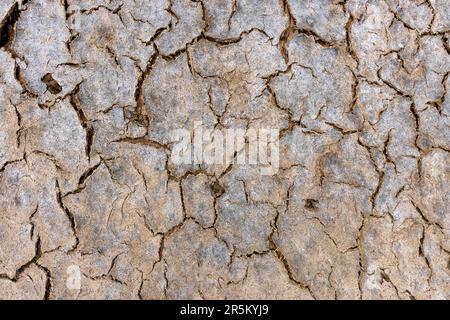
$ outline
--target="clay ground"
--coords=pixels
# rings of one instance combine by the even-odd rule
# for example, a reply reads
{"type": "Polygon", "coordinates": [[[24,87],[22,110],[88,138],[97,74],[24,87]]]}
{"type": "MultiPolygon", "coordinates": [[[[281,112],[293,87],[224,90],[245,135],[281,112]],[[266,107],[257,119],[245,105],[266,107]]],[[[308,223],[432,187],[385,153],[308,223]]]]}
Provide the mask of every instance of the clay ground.
{"type": "Polygon", "coordinates": [[[450,299],[450,78],[450,1],[442,0],[70,0],[0,0],[0,299],[450,299]],[[191,128],[198,119],[208,126],[245,129],[272,128],[280,129],[280,170],[274,175],[261,175],[257,167],[248,165],[175,165],[171,160],[171,132],[178,128],[191,128]]]}

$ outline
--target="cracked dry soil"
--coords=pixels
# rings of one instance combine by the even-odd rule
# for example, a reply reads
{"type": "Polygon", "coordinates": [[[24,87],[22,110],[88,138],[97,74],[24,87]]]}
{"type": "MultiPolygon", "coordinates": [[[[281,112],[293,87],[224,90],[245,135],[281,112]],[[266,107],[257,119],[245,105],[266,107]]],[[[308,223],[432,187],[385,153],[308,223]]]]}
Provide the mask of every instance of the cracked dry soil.
{"type": "Polygon", "coordinates": [[[0,299],[450,299],[450,92],[450,1],[442,0],[64,0],[0,0],[0,299]],[[170,130],[190,126],[195,119],[220,128],[280,128],[280,170],[273,176],[261,176],[255,167],[241,165],[177,167],[171,161],[170,130]],[[81,288],[68,287],[68,269],[79,266],[81,288]]]}

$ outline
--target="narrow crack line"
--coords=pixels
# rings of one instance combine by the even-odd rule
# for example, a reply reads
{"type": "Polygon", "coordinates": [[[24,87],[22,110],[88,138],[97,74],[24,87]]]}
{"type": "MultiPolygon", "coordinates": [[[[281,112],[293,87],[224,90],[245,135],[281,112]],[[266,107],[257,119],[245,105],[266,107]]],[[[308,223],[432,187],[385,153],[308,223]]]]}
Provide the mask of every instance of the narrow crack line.
{"type": "MultiPolygon", "coordinates": [[[[0,27],[0,48],[2,48],[11,55],[14,60],[14,76],[22,88],[22,92],[32,98],[37,98],[39,94],[37,94],[30,89],[28,84],[24,77],[19,64],[17,60],[24,60],[23,58],[19,58],[13,47],[14,42],[16,38],[17,23],[19,20],[22,12],[26,10],[21,7],[17,1],[10,9],[10,11],[6,14],[5,19],[1,22],[0,27]]],[[[22,7],[25,3],[27,2],[22,2],[22,7]]]]}
{"type": "Polygon", "coordinates": [[[25,158],[20,159],[7,161],[1,166],[3,167],[0,167],[0,174],[4,172],[8,166],[19,162],[25,161],[25,158]]]}
{"type": "Polygon", "coordinates": [[[126,285],[128,284],[118,279],[111,275],[111,273],[115,266],[117,262],[117,259],[122,255],[126,253],[127,252],[121,252],[116,255],[115,255],[111,261],[110,267],[109,267],[107,272],[103,274],[95,276],[91,276],[84,273],[82,274],[92,280],[104,280],[104,279],[113,281],[118,283],[122,285],[126,285]]]}
{"type": "Polygon", "coordinates": [[[33,259],[36,266],[46,273],[46,278],[45,291],[44,295],[43,300],[49,300],[52,289],[52,278],[50,270],[39,263],[39,261],[43,254],[40,241],[40,239],[38,236],[38,240],[36,244],[36,257],[33,259]]]}
{"type": "Polygon", "coordinates": [[[278,48],[286,64],[290,63],[289,62],[289,56],[288,47],[290,42],[298,33],[296,20],[292,13],[289,5],[288,0],[280,0],[282,8],[284,13],[288,18],[288,25],[286,29],[281,33],[278,43],[278,48]]]}
{"type": "Polygon", "coordinates": [[[337,291],[333,284],[333,282],[331,277],[333,273],[334,269],[333,271],[333,265],[331,265],[330,269],[331,269],[327,277],[327,280],[330,286],[333,290],[334,294],[334,300],[338,300],[337,291]]]}
{"type": "Polygon", "coordinates": [[[337,48],[341,47],[341,46],[335,43],[325,40],[315,32],[313,30],[305,29],[297,29],[298,34],[301,34],[309,37],[313,39],[315,43],[316,43],[325,48],[337,48]]]}
{"type": "Polygon", "coordinates": [[[402,91],[402,90],[389,81],[384,79],[381,74],[382,70],[382,68],[379,68],[377,72],[377,76],[380,81],[381,81],[390,88],[394,90],[397,94],[405,98],[411,99],[412,101],[413,97],[412,95],[402,91]]]}
{"type": "MultiPolygon", "coordinates": [[[[234,280],[229,280],[227,281],[221,277],[220,276],[218,280],[220,280],[224,281],[226,286],[235,285],[243,285],[247,279],[248,277],[250,267],[248,263],[247,264],[246,268],[243,278],[236,281],[234,280]]],[[[219,281],[219,286],[222,287],[222,286],[219,281]]]]}
{"type": "Polygon", "coordinates": [[[141,40],[146,46],[155,45],[155,42],[163,33],[171,28],[171,21],[168,26],[158,28],[152,36],[148,41],[143,41],[141,40]]]}
{"type": "Polygon", "coordinates": [[[135,111],[131,119],[138,124],[146,128],[145,136],[148,132],[151,120],[150,116],[145,104],[144,90],[143,87],[145,81],[147,77],[150,73],[160,54],[156,46],[157,45],[153,45],[155,51],[148,61],[144,70],[141,70],[140,75],[137,81],[135,88],[134,95],[136,106],[135,111]]]}
{"type": "Polygon", "coordinates": [[[165,298],[167,299],[168,297],[167,293],[169,286],[169,281],[167,277],[168,266],[166,261],[164,259],[164,268],[163,277],[165,281],[165,284],[163,292],[165,298]]]}
{"type": "MultiPolygon", "coordinates": [[[[271,233],[268,238],[269,247],[268,251],[272,251],[277,259],[281,262],[285,269],[287,273],[289,280],[294,283],[301,288],[307,290],[314,299],[316,298],[312,290],[309,285],[302,283],[296,279],[286,258],[278,247],[274,239],[274,235],[278,232],[278,224],[280,213],[277,209],[275,218],[272,223],[272,229],[271,233]]],[[[286,209],[285,207],[286,213],[289,208],[289,204],[291,197],[291,191],[294,186],[294,183],[287,189],[286,202],[286,209]]],[[[267,252],[265,251],[257,254],[264,254],[267,252]]]]}
{"type": "Polygon", "coordinates": [[[15,38],[15,32],[16,24],[20,17],[21,11],[19,7],[19,3],[17,1],[10,9],[6,14],[4,19],[0,24],[0,48],[4,48],[9,51],[13,42],[15,38]]]}
{"type": "MultiPolygon", "coordinates": [[[[428,104],[434,107],[438,112],[441,117],[446,115],[443,114],[444,108],[444,104],[446,99],[447,91],[447,82],[450,72],[447,72],[444,76],[442,80],[441,84],[444,89],[444,91],[442,95],[438,98],[433,101],[428,102],[428,104]]],[[[450,56],[450,51],[449,54],[450,56]]]]}
{"type": "Polygon", "coordinates": [[[83,275],[87,278],[94,281],[101,280],[108,280],[119,284],[124,286],[128,286],[129,285],[125,282],[118,279],[111,275],[107,275],[95,276],[94,277],[82,272],[83,275]]]}
{"type": "Polygon", "coordinates": [[[426,264],[428,269],[429,269],[430,273],[427,279],[428,286],[431,288],[431,280],[433,276],[433,270],[431,264],[427,255],[425,254],[424,249],[424,244],[426,233],[426,226],[423,226],[422,224],[422,232],[420,240],[419,239],[418,254],[421,258],[422,257],[426,264]]]}
{"type": "Polygon", "coordinates": [[[73,246],[66,252],[69,253],[74,252],[77,248],[80,242],[76,229],[76,220],[72,212],[64,205],[58,179],[55,183],[56,194],[56,198],[58,203],[60,207],[66,215],[70,223],[70,224],[74,238],[75,238],[75,242],[73,246]]]}
{"type": "Polygon", "coordinates": [[[202,20],[204,24],[203,28],[202,33],[207,33],[209,27],[209,23],[207,17],[207,12],[206,7],[203,1],[201,0],[191,0],[191,2],[198,3],[200,4],[202,13],[202,20]]]}
{"type": "Polygon", "coordinates": [[[383,144],[382,149],[383,150],[381,150],[385,158],[385,163],[389,163],[393,165],[396,173],[398,173],[397,165],[395,160],[392,157],[389,151],[389,147],[392,139],[392,135],[393,129],[390,129],[387,134],[387,137],[383,144]]]}
{"type": "Polygon", "coordinates": [[[343,251],[339,250],[338,244],[337,243],[335,239],[328,233],[326,225],[322,222],[320,218],[316,216],[311,216],[313,217],[308,217],[307,220],[314,220],[318,222],[322,227],[322,231],[333,244],[337,251],[341,253],[343,253],[343,251]]]}
{"type": "Polygon", "coordinates": [[[309,292],[313,299],[317,300],[312,290],[309,285],[302,283],[295,278],[292,271],[290,266],[287,260],[280,250],[275,246],[275,247],[276,248],[271,250],[274,251],[275,255],[282,263],[287,273],[289,279],[298,286],[303,289],[305,289],[309,292]]]}
{"type": "Polygon", "coordinates": [[[364,213],[357,209],[355,196],[353,199],[354,206],[354,210],[360,214],[361,216],[361,223],[358,229],[358,236],[355,242],[356,242],[356,247],[354,248],[349,248],[347,251],[354,249],[358,249],[358,263],[359,267],[358,272],[358,281],[359,297],[361,301],[363,298],[363,275],[365,271],[363,260],[364,253],[363,250],[362,240],[363,230],[365,227],[366,215],[365,217],[364,213]]]}
{"type": "Polygon", "coordinates": [[[213,198],[213,211],[214,217],[213,222],[211,227],[215,230],[215,234],[218,235],[217,230],[216,228],[219,216],[219,204],[218,199],[225,193],[225,189],[223,187],[219,182],[219,180],[215,180],[211,186],[210,190],[213,198]]]}
{"type": "Polygon", "coordinates": [[[93,142],[94,142],[95,130],[90,120],[86,116],[83,110],[79,99],[79,95],[81,82],[77,84],[73,91],[68,94],[70,104],[75,111],[77,115],[81,125],[83,127],[86,136],[85,153],[89,161],[91,160],[91,154],[93,142]]]}
{"type": "Polygon", "coordinates": [[[173,10],[173,0],[169,0],[169,6],[164,10],[167,12],[174,18],[175,18],[176,22],[175,20],[175,25],[179,24],[180,18],[173,10]]]}
{"type": "Polygon", "coordinates": [[[163,261],[163,257],[165,246],[165,242],[166,238],[174,233],[178,230],[181,229],[189,218],[185,216],[184,215],[183,221],[182,221],[165,232],[156,232],[155,231],[154,236],[161,236],[161,238],[158,253],[158,258],[153,264],[150,273],[153,272],[154,269],[157,263],[163,261]]]}
{"type": "Polygon", "coordinates": [[[117,140],[112,141],[111,143],[126,143],[139,145],[148,146],[157,149],[162,149],[166,151],[170,151],[170,144],[163,144],[157,141],[146,138],[136,138],[124,137],[126,138],[121,138],[117,140]]]}
{"type": "Polygon", "coordinates": [[[441,231],[445,230],[445,228],[439,223],[434,221],[430,221],[430,220],[424,213],[413,199],[409,199],[410,203],[414,206],[415,210],[418,212],[421,218],[426,225],[432,225],[438,227],[441,231]]]}
{"type": "MultiPolygon", "coordinates": [[[[431,37],[441,51],[442,47],[450,54],[450,45],[447,43],[448,35],[440,30],[439,11],[432,0],[424,0],[417,6],[426,6],[421,8],[428,18],[430,9],[432,17],[422,24],[411,21],[401,6],[394,7],[388,0],[381,0],[386,6],[388,25],[379,33],[386,38],[388,48],[382,48],[374,51],[380,58],[374,69],[363,60],[366,49],[361,47],[361,32],[373,33],[364,29],[367,18],[378,18],[368,13],[368,7],[365,8],[366,12],[361,14],[361,18],[357,12],[360,10],[364,11],[364,8],[353,8],[344,0],[334,4],[342,7],[346,19],[344,27],[339,27],[346,32],[345,38],[340,42],[314,26],[302,27],[297,21],[289,0],[279,0],[278,4],[282,8],[282,21],[277,21],[277,28],[281,27],[278,43],[266,31],[266,27],[240,26],[243,31],[237,36],[231,34],[235,30],[237,18],[239,18],[242,2],[238,0],[228,1],[221,21],[225,36],[216,37],[208,34],[213,21],[213,13],[208,12],[210,4],[204,0],[190,0],[187,5],[197,13],[201,9],[201,21],[197,14],[194,19],[204,27],[196,32],[195,36],[183,35],[181,37],[189,37],[182,41],[185,43],[167,55],[161,53],[157,43],[161,36],[171,32],[177,33],[178,28],[185,28],[185,16],[180,12],[174,0],[168,0],[168,5],[160,11],[170,20],[166,25],[156,29],[151,21],[137,19],[131,14],[133,29],[142,23],[153,30],[143,38],[148,40],[138,39],[139,49],[147,50],[148,54],[143,61],[133,56],[133,54],[117,56],[113,48],[107,45],[103,48],[112,60],[123,72],[126,72],[123,56],[129,58],[132,72],[134,63],[134,82],[131,81],[131,99],[134,100],[124,106],[117,102],[105,110],[96,112],[103,117],[112,116],[108,114],[114,108],[122,109],[126,127],[125,132],[130,132],[136,128],[131,125],[137,125],[141,133],[146,132],[138,138],[122,131],[107,143],[116,143],[109,146],[131,147],[132,144],[164,151],[167,159],[164,159],[167,177],[164,181],[167,193],[169,183],[175,183],[176,196],[169,201],[175,201],[179,209],[181,207],[182,216],[168,226],[161,229],[152,229],[152,221],[147,218],[145,204],[136,210],[137,216],[133,217],[140,224],[143,217],[146,230],[143,231],[148,236],[154,237],[159,244],[156,244],[157,257],[152,259],[151,274],[158,265],[157,271],[162,270],[161,278],[163,294],[167,300],[172,294],[172,291],[177,286],[176,282],[169,284],[169,278],[173,280],[168,264],[171,252],[169,247],[188,224],[196,225],[194,230],[214,237],[225,244],[229,251],[226,252],[229,257],[225,256],[230,275],[234,272],[234,258],[242,258],[247,265],[242,279],[227,280],[228,275],[220,275],[218,278],[213,273],[206,275],[219,283],[221,279],[226,285],[245,285],[250,270],[250,259],[271,254],[277,260],[277,265],[282,266],[282,274],[289,279],[289,283],[307,291],[314,300],[323,296],[314,280],[299,271],[297,262],[293,260],[282,241],[286,240],[285,217],[295,213],[292,201],[297,195],[292,194],[298,178],[303,179],[303,176],[293,176],[294,172],[286,172],[288,178],[295,181],[286,189],[287,184],[282,186],[282,192],[287,196],[277,206],[274,200],[257,201],[252,192],[249,192],[246,178],[233,178],[242,183],[245,205],[269,204],[276,211],[270,214],[270,232],[262,249],[238,254],[235,245],[222,238],[224,230],[221,225],[221,210],[224,201],[226,206],[232,202],[222,197],[228,190],[225,175],[235,170],[234,164],[239,151],[234,152],[233,160],[226,163],[225,169],[221,169],[212,173],[206,169],[198,167],[179,173],[169,163],[172,144],[149,138],[149,132],[155,115],[145,98],[151,94],[145,82],[150,76],[153,78],[153,71],[159,62],[170,63],[176,59],[186,59],[188,68],[194,80],[210,86],[207,93],[207,109],[203,110],[209,114],[210,111],[216,119],[215,128],[218,126],[225,127],[237,120],[242,121],[248,128],[255,119],[242,114],[235,115],[236,110],[227,110],[241,92],[231,88],[236,84],[227,76],[201,74],[197,59],[202,59],[193,52],[198,42],[203,41],[219,50],[227,46],[236,45],[253,32],[258,33],[257,41],[262,43],[271,43],[286,64],[267,76],[258,75],[254,83],[251,79],[238,79],[242,84],[255,87],[261,85],[253,95],[246,89],[252,98],[259,93],[254,99],[263,97],[267,101],[270,110],[283,119],[280,135],[282,138],[298,129],[306,135],[310,134],[307,138],[320,139],[330,132],[333,136],[339,137],[339,141],[330,143],[323,147],[320,144],[312,145],[313,150],[321,149],[313,160],[313,172],[301,172],[300,173],[311,174],[314,176],[312,180],[320,192],[328,192],[328,187],[335,183],[358,188],[365,187],[346,181],[346,178],[334,178],[328,169],[329,156],[338,150],[339,144],[345,142],[344,137],[353,139],[355,147],[351,146],[349,150],[353,149],[367,156],[368,167],[376,169],[367,173],[372,178],[372,173],[375,173],[375,181],[370,187],[362,205],[353,198],[355,214],[361,215],[361,220],[357,216],[356,225],[353,225],[350,245],[341,250],[338,245],[344,245],[333,229],[330,229],[331,222],[322,219],[322,216],[313,216],[318,209],[318,199],[300,199],[305,201],[305,209],[311,210],[306,218],[308,220],[317,220],[326,238],[332,242],[336,250],[331,246],[332,252],[341,257],[350,258],[355,267],[353,270],[347,270],[351,275],[352,292],[354,291],[356,296],[359,288],[359,299],[366,298],[366,294],[370,296],[372,291],[366,288],[365,277],[377,275],[376,281],[381,281],[381,288],[389,287],[389,294],[395,292],[397,298],[421,298],[420,290],[406,283],[408,290],[405,290],[404,273],[401,269],[405,263],[402,249],[394,246],[394,242],[403,240],[396,231],[394,215],[388,200],[384,199],[387,194],[395,193],[396,207],[403,201],[410,202],[417,212],[413,213],[412,221],[416,221],[421,227],[421,233],[415,237],[411,248],[420,261],[421,271],[426,273],[429,290],[437,290],[434,277],[442,270],[433,268],[441,267],[434,264],[432,249],[428,243],[434,239],[433,232],[439,231],[442,234],[446,230],[441,222],[443,220],[432,215],[420,196],[416,195],[415,184],[428,181],[430,178],[422,161],[434,150],[440,150],[449,153],[450,149],[445,146],[445,142],[433,142],[435,133],[426,129],[427,115],[424,113],[429,107],[434,117],[438,112],[438,119],[443,121],[447,117],[445,109],[449,72],[433,71],[432,79],[425,79],[427,87],[431,81],[438,83],[440,80],[445,92],[439,84],[433,88],[437,90],[431,94],[436,94],[432,99],[425,97],[424,101],[418,92],[414,81],[410,79],[416,77],[423,59],[409,61],[409,50],[415,51],[416,55],[423,49],[422,41],[430,40],[423,37],[431,37]],[[315,67],[303,65],[297,62],[290,63],[290,46],[296,36],[309,39],[314,50],[343,54],[343,66],[350,71],[353,78],[348,81],[348,102],[337,107],[342,108],[346,122],[327,117],[323,111],[328,109],[318,106],[317,117],[311,120],[317,120],[317,129],[308,127],[312,122],[305,121],[309,117],[307,112],[297,115],[296,110],[284,101],[285,98],[271,80],[289,78],[291,72],[293,76],[297,67],[308,70],[316,82],[321,77],[315,67]],[[189,177],[203,174],[207,177],[213,208],[208,208],[208,216],[214,215],[212,223],[209,221],[202,224],[200,219],[188,215],[186,209],[190,184],[184,180],[189,177]],[[391,229],[393,239],[388,250],[389,260],[369,274],[372,265],[370,248],[364,248],[373,235],[371,234],[370,219],[391,219],[384,229],[391,229]],[[389,114],[394,99],[407,100],[406,114],[408,123],[415,130],[413,150],[418,149],[409,155],[397,155],[398,135],[404,134],[397,127],[391,128],[390,117],[398,116],[389,114]],[[216,110],[212,80],[220,80],[220,91],[226,82],[228,98],[223,112],[216,110]],[[417,161],[417,168],[405,173],[400,160],[406,157],[408,161],[417,161]],[[396,78],[402,75],[391,74],[392,70],[388,68],[394,66],[393,70],[407,73],[405,82],[396,78]],[[394,46],[398,36],[395,32],[404,32],[406,39],[400,40],[401,48],[394,46]],[[380,98],[383,109],[380,111],[379,104],[372,105],[370,99],[366,97],[372,95],[372,89],[376,97],[373,98],[377,104],[380,98]],[[392,178],[400,179],[394,190],[390,190],[389,185],[392,178]],[[375,80],[370,80],[363,73],[374,73],[375,80]],[[377,87],[368,89],[360,84],[369,84],[377,87]],[[420,108],[415,103],[419,101],[425,105],[425,108],[420,108]],[[408,81],[413,81],[413,89],[410,89],[408,81]],[[363,124],[360,125],[359,119],[362,118],[363,124]],[[429,274],[424,266],[426,264],[429,270],[429,274]],[[434,230],[435,225],[440,230],[434,230]],[[357,290],[355,281],[357,275],[357,290]],[[384,127],[388,120],[387,129],[384,127]],[[386,213],[385,205],[389,208],[386,213]],[[411,42],[414,48],[410,49],[411,42]],[[430,138],[429,147],[427,139],[430,138]]],[[[104,159],[100,151],[94,150],[101,147],[96,144],[96,128],[99,138],[101,134],[100,120],[92,119],[87,109],[83,109],[88,100],[84,95],[86,87],[79,82],[72,91],[62,97],[56,96],[54,100],[40,103],[40,93],[35,93],[34,82],[29,79],[29,70],[25,70],[31,65],[25,57],[21,56],[23,48],[19,49],[17,41],[21,39],[22,26],[21,14],[29,9],[23,6],[27,0],[13,2],[0,24],[0,49],[12,58],[11,67],[13,67],[14,86],[19,88],[21,101],[16,105],[9,101],[14,108],[10,110],[14,127],[17,149],[27,148],[32,131],[29,129],[30,117],[34,116],[21,104],[27,101],[50,113],[52,107],[61,100],[67,103],[70,112],[72,107],[85,133],[84,152],[89,164],[78,178],[78,183],[72,191],[66,191],[61,177],[55,179],[55,190],[51,192],[51,197],[65,214],[72,230],[73,238],[70,235],[68,251],[62,252],[70,255],[80,249],[81,226],[77,226],[77,215],[71,212],[64,202],[67,196],[86,191],[86,186],[95,181],[91,179],[103,163],[115,185],[119,185],[118,176],[109,162],[117,158],[104,159]],[[95,157],[101,159],[92,163],[91,157],[96,153],[95,157]],[[16,39],[19,26],[19,39],[16,39]]],[[[34,284],[33,275],[28,275],[29,267],[37,268],[43,284],[45,272],[45,291],[42,299],[46,300],[52,297],[56,279],[53,279],[46,262],[39,261],[46,254],[54,251],[62,251],[62,245],[49,251],[41,251],[40,212],[46,208],[40,207],[40,202],[27,209],[28,226],[31,224],[30,234],[31,251],[24,261],[34,257],[16,269],[0,275],[0,278],[15,283],[20,280],[29,278],[34,284]]],[[[110,216],[120,207],[120,200],[123,199],[121,204],[122,216],[124,216],[124,206],[134,200],[131,196],[139,190],[140,193],[144,189],[144,201],[150,209],[150,194],[152,192],[152,176],[147,177],[140,164],[134,157],[131,163],[138,175],[138,184],[134,188],[122,183],[121,187],[128,187],[130,193],[120,191],[114,200],[106,224],[108,228],[110,216]],[[119,201],[119,207],[114,204],[119,201]]],[[[121,9],[126,8],[123,3],[116,6],[111,0],[109,3],[72,13],[68,0],[59,0],[60,5],[64,8],[67,28],[71,32],[66,35],[62,50],[64,51],[64,43],[72,59],[72,42],[79,37],[79,34],[72,30],[68,20],[75,14],[96,15],[95,12],[100,10],[110,17],[117,15],[125,27],[121,9]]],[[[16,166],[8,170],[8,166],[24,161],[31,171],[33,163],[32,159],[26,157],[33,154],[49,160],[44,163],[59,175],[64,176],[69,168],[65,168],[64,162],[59,162],[57,158],[47,151],[33,150],[23,150],[23,158],[0,163],[0,179],[13,174],[16,166]]],[[[331,264],[331,270],[315,272],[315,276],[323,277],[325,288],[328,287],[326,280],[328,280],[329,286],[327,289],[332,297],[332,290],[334,291],[334,299],[339,299],[347,293],[340,290],[339,269],[336,269],[337,264],[331,264]]],[[[122,261],[119,258],[123,253],[107,255],[110,260],[107,272],[98,276],[83,275],[92,280],[108,280],[122,285],[129,286],[120,275],[116,276],[116,268],[122,261]]],[[[145,281],[150,281],[142,270],[134,269],[132,293],[143,301],[147,287],[145,281]]],[[[47,85],[47,91],[57,96],[63,90],[50,72],[39,80],[47,85]]],[[[302,168],[307,171],[312,171],[304,164],[289,164],[280,170],[289,170],[293,168],[302,168]]],[[[198,287],[194,288],[194,293],[203,299],[208,298],[210,293],[198,287]]],[[[60,63],[75,68],[67,68],[72,72],[84,67],[85,63],[60,63]]],[[[440,243],[438,245],[439,254],[443,254],[443,260],[450,252],[440,243]]],[[[323,72],[333,77],[337,71],[326,67],[326,58],[323,72]]],[[[239,72],[238,68],[226,74],[233,75],[239,72]]],[[[219,99],[227,100],[227,96],[219,93],[219,99]]],[[[450,260],[445,260],[449,265],[442,267],[450,269],[450,260]]],[[[244,57],[250,67],[246,51],[244,57]]],[[[323,59],[312,55],[311,59],[323,59]]],[[[239,271],[240,279],[244,270],[239,271]]],[[[437,123],[435,130],[441,129],[437,123]]],[[[196,267],[201,268],[198,261],[196,267]]],[[[268,21],[263,19],[263,25],[268,21]]]]}
{"type": "Polygon", "coordinates": [[[24,129],[22,126],[22,116],[18,109],[18,107],[12,102],[11,98],[9,98],[9,102],[13,107],[16,117],[18,129],[16,131],[16,142],[17,148],[20,148],[21,146],[21,138],[22,132],[24,129]]]}
{"type": "Polygon", "coordinates": [[[387,282],[391,284],[395,291],[397,297],[400,301],[400,298],[399,291],[397,287],[392,281],[388,274],[386,273],[385,268],[380,268],[380,274],[382,278],[382,280],[387,282]]]}
{"type": "Polygon", "coordinates": [[[67,192],[61,197],[63,198],[68,197],[66,196],[77,194],[81,192],[85,189],[86,185],[86,182],[100,166],[102,163],[105,164],[105,160],[101,159],[98,163],[91,167],[86,170],[80,177],[78,181],[78,186],[73,190],[67,192]]]}
{"type": "Polygon", "coordinates": [[[349,14],[349,18],[345,26],[346,32],[346,39],[347,51],[353,59],[357,64],[358,68],[359,67],[360,63],[358,55],[354,47],[352,30],[353,24],[355,20],[352,14],[350,12],[349,14]]]}
{"type": "Polygon", "coordinates": [[[32,227],[31,226],[30,236],[30,240],[33,241],[34,237],[34,233],[36,226],[35,227],[35,222],[33,221],[35,216],[39,210],[39,204],[36,204],[36,206],[34,210],[30,216],[29,215],[29,220],[32,227]]]}
{"type": "Polygon", "coordinates": [[[69,31],[70,35],[69,40],[65,42],[67,50],[71,58],[72,58],[72,50],[71,45],[74,40],[78,38],[79,34],[74,32],[74,31],[69,24],[71,16],[75,13],[73,12],[69,12],[70,7],[68,3],[68,0],[63,0],[63,4],[65,13],[66,26],[69,31]]]}
{"type": "Polygon", "coordinates": [[[431,32],[432,32],[432,28],[435,22],[436,16],[436,10],[432,4],[431,0],[425,0],[425,2],[430,8],[432,12],[432,18],[428,27],[428,31],[431,32]]]}
{"type": "Polygon", "coordinates": [[[227,21],[228,32],[232,31],[231,30],[232,21],[234,17],[238,10],[239,4],[239,0],[233,0],[231,13],[230,14],[227,21]]]}
{"type": "Polygon", "coordinates": [[[88,9],[82,9],[81,12],[83,14],[89,15],[102,9],[103,9],[111,13],[119,16],[122,21],[120,14],[119,14],[123,6],[123,3],[120,3],[117,7],[112,9],[105,5],[99,5],[99,6],[88,9]]]}
{"type": "Polygon", "coordinates": [[[35,253],[32,259],[26,263],[16,270],[15,275],[11,278],[4,274],[0,274],[0,279],[6,279],[15,283],[19,280],[26,270],[33,265],[37,266],[40,269],[45,272],[46,276],[45,292],[43,298],[45,300],[49,300],[52,288],[51,275],[50,270],[40,264],[39,261],[43,254],[41,247],[41,241],[39,235],[37,235],[37,239],[35,243],[35,253]]]}
{"type": "Polygon", "coordinates": [[[34,255],[33,255],[32,259],[28,261],[17,269],[16,269],[15,273],[13,277],[10,277],[6,274],[0,274],[0,279],[5,279],[9,280],[13,282],[17,282],[24,272],[31,266],[36,263],[36,262],[41,256],[41,252],[40,245],[41,241],[39,235],[37,235],[37,239],[35,243],[34,255]]]}
{"type": "Polygon", "coordinates": [[[376,187],[370,197],[370,201],[372,206],[372,211],[374,211],[376,206],[376,201],[379,194],[383,185],[385,173],[385,172],[384,168],[383,170],[377,170],[378,174],[378,182],[376,187]]]}

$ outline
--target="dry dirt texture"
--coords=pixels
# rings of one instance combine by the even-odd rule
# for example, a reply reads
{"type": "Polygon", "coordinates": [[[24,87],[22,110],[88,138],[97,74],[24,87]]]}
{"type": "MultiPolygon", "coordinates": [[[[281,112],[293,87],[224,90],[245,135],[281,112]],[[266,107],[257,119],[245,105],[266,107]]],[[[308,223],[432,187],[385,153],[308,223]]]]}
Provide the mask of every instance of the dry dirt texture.
{"type": "Polygon", "coordinates": [[[0,299],[228,299],[251,298],[290,299],[450,299],[450,86],[450,1],[444,0],[24,0],[0,0],[0,299]],[[240,165],[179,167],[170,162],[171,147],[169,134],[173,128],[190,127],[196,119],[219,128],[280,128],[280,171],[274,176],[261,176],[257,167],[240,165]],[[81,289],[67,287],[67,269],[78,265],[81,272],[81,289]]]}

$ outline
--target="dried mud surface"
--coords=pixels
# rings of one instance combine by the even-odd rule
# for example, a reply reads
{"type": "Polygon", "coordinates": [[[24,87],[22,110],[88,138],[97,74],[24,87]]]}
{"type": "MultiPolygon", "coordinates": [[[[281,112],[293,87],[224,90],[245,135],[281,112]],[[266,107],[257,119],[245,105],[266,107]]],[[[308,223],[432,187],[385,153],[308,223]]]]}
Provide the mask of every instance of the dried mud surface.
{"type": "Polygon", "coordinates": [[[450,299],[450,92],[450,2],[446,0],[99,0],[0,0],[0,299],[450,299]],[[180,127],[190,127],[195,119],[220,128],[280,128],[280,171],[274,176],[261,176],[257,168],[242,165],[177,167],[171,161],[170,131],[180,127]],[[82,273],[80,289],[67,287],[67,270],[76,265],[82,273]]]}

